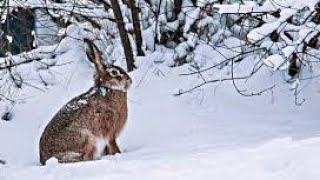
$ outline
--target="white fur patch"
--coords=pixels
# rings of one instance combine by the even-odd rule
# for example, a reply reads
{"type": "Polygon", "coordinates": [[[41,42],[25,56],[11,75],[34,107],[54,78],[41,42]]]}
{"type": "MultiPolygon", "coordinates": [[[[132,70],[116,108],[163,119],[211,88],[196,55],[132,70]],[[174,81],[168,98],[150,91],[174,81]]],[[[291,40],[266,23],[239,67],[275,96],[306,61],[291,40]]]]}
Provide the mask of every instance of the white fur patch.
{"type": "Polygon", "coordinates": [[[108,91],[106,88],[102,87],[99,88],[99,89],[103,97],[104,96],[105,97],[108,91]]]}
{"type": "Polygon", "coordinates": [[[81,132],[81,133],[86,135],[90,137],[89,138],[91,142],[95,146],[96,150],[95,155],[94,153],[94,158],[97,159],[99,159],[104,153],[105,148],[108,144],[109,141],[108,138],[100,137],[95,136],[94,134],[87,129],[83,129],[81,132]]]}
{"type": "MultiPolygon", "coordinates": [[[[124,87],[123,85],[118,85],[120,86],[111,86],[111,89],[116,90],[122,91],[123,92],[127,92],[127,91],[124,87]]],[[[122,84],[123,84],[123,83],[122,82],[122,84]]]]}
{"type": "Polygon", "coordinates": [[[108,144],[108,140],[105,138],[98,137],[100,138],[95,138],[96,143],[95,141],[96,150],[95,157],[96,159],[101,157],[103,155],[105,148],[108,144]]]}
{"type": "Polygon", "coordinates": [[[74,151],[69,151],[65,153],[64,154],[62,158],[62,160],[69,160],[76,159],[80,157],[81,157],[81,153],[73,152],[74,151]]]}
{"type": "Polygon", "coordinates": [[[127,92],[127,91],[131,84],[130,82],[122,80],[122,81],[116,83],[116,85],[111,85],[110,88],[114,90],[118,90],[123,92],[127,92]],[[129,84],[129,87],[127,87],[127,84],[129,84]]]}

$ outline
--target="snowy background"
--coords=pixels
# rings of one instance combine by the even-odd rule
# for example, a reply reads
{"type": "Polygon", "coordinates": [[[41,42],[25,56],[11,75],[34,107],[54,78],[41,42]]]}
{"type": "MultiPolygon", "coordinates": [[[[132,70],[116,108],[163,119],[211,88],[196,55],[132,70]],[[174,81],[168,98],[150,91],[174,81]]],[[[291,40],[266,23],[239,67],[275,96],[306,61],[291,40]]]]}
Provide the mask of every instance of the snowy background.
{"type": "MultiPolygon", "coordinates": [[[[295,105],[292,98],[287,89],[274,91],[260,96],[248,98],[239,95],[231,84],[226,83],[214,86],[209,85],[184,96],[172,96],[181,88],[185,88],[198,82],[198,78],[187,78],[181,74],[188,71],[188,66],[172,68],[163,63],[154,63],[160,60],[170,62],[174,53],[168,51],[153,53],[137,60],[139,71],[135,71],[130,74],[135,82],[129,93],[129,117],[128,122],[119,140],[120,146],[123,153],[112,156],[108,156],[96,161],[70,164],[62,164],[50,163],[46,166],[39,166],[38,145],[39,138],[45,126],[58,109],[71,98],[87,90],[92,84],[93,67],[87,62],[84,54],[76,53],[82,46],[74,46],[74,49],[60,58],[59,62],[73,62],[56,69],[55,73],[59,74],[58,84],[44,92],[29,89],[22,92],[29,97],[27,101],[23,101],[14,108],[14,119],[8,122],[0,121],[0,158],[7,161],[7,165],[0,165],[0,180],[40,179],[44,180],[63,179],[193,179],[224,179],[299,180],[303,179],[314,180],[319,179],[320,175],[318,168],[320,164],[320,142],[319,99],[319,84],[315,83],[306,90],[303,95],[307,100],[302,106],[295,105]]],[[[256,85],[264,84],[264,79],[255,81],[256,85]]],[[[217,56],[211,52],[204,52],[208,55],[217,56]]]]}

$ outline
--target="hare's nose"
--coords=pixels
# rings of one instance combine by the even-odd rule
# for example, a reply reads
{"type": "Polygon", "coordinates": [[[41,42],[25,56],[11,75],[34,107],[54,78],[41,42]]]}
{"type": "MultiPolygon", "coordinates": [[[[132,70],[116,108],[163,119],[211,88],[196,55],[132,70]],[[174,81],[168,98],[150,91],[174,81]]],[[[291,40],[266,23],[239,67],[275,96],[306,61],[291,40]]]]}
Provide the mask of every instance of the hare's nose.
{"type": "Polygon", "coordinates": [[[126,82],[127,86],[130,87],[132,83],[132,79],[130,78],[128,78],[126,82]]]}

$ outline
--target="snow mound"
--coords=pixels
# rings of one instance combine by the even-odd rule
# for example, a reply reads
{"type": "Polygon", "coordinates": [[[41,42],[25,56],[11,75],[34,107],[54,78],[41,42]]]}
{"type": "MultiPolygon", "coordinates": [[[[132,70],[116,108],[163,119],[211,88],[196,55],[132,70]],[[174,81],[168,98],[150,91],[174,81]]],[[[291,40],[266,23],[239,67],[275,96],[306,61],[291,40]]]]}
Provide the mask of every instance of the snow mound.
{"type": "Polygon", "coordinates": [[[213,152],[208,148],[199,148],[190,153],[177,155],[180,152],[175,152],[167,154],[160,150],[153,150],[152,148],[142,149],[132,153],[126,153],[112,157],[107,157],[103,160],[70,164],[61,164],[54,166],[44,167],[34,166],[19,170],[6,167],[0,168],[0,176],[2,180],[20,180],[24,179],[59,180],[71,179],[84,180],[88,180],[107,179],[111,180],[122,179],[137,179],[141,180],[160,179],[188,179],[192,180],[197,179],[203,179],[246,180],[250,179],[269,180],[281,180],[285,179],[296,180],[306,179],[311,180],[318,180],[320,176],[318,169],[320,162],[319,156],[317,155],[320,150],[320,138],[311,139],[300,141],[293,141],[289,138],[285,138],[272,141],[258,148],[252,149],[243,149],[218,153],[213,152]]]}

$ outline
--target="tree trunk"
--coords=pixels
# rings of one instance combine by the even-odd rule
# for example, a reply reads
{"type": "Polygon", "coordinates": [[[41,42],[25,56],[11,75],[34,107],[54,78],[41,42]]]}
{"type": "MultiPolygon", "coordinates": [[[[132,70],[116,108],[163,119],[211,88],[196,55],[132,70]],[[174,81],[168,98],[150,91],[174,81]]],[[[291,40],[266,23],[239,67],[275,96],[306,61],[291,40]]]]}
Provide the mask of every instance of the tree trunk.
{"type": "Polygon", "coordinates": [[[138,56],[144,56],[145,54],[142,48],[142,39],[140,23],[139,14],[139,9],[140,8],[136,7],[135,2],[134,0],[129,0],[129,6],[131,10],[132,14],[133,24],[134,31],[136,44],[137,48],[137,52],[138,56]]]}
{"type": "Polygon", "coordinates": [[[155,18],[156,18],[155,27],[155,32],[154,43],[155,41],[154,46],[154,51],[156,48],[156,44],[157,44],[161,43],[159,41],[158,35],[159,23],[159,17],[161,8],[162,0],[159,0],[159,4],[157,12],[154,12],[155,18]]]}
{"type": "Polygon", "coordinates": [[[10,42],[10,47],[9,51],[14,55],[29,51],[33,49],[33,42],[34,38],[32,33],[34,30],[35,18],[33,12],[29,9],[27,9],[19,7],[15,11],[11,11],[13,12],[7,14],[6,21],[6,27],[3,29],[6,34],[12,37],[12,42],[10,42]]]}
{"type": "Polygon", "coordinates": [[[197,0],[191,0],[194,6],[197,6],[197,0]]]}
{"type": "Polygon", "coordinates": [[[125,27],[125,26],[121,12],[121,10],[117,0],[111,0],[111,4],[116,20],[117,26],[119,30],[121,42],[123,47],[126,59],[127,65],[127,69],[129,72],[135,69],[134,61],[134,57],[133,54],[132,49],[128,35],[128,33],[125,27]]]}
{"type": "Polygon", "coordinates": [[[174,0],[174,8],[175,12],[177,15],[177,17],[179,13],[180,13],[182,9],[182,0],[174,0]]]}

